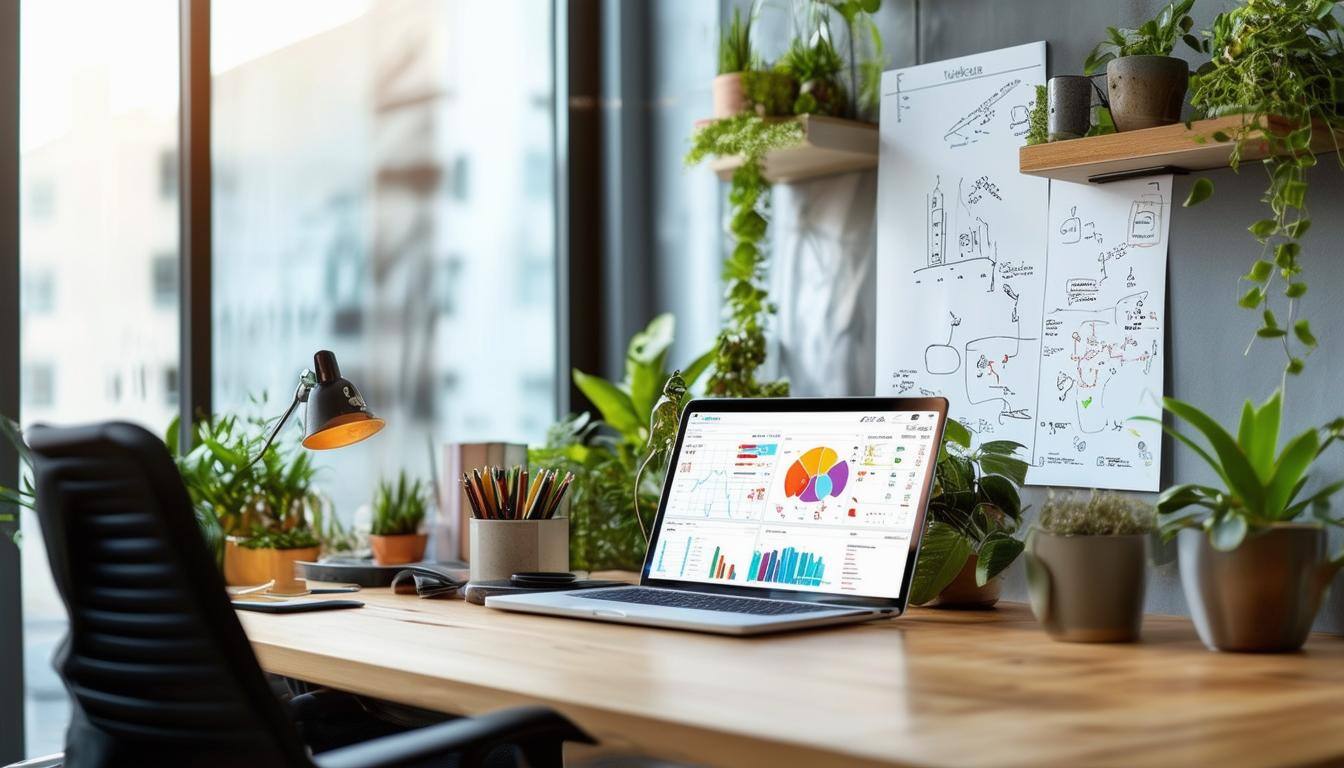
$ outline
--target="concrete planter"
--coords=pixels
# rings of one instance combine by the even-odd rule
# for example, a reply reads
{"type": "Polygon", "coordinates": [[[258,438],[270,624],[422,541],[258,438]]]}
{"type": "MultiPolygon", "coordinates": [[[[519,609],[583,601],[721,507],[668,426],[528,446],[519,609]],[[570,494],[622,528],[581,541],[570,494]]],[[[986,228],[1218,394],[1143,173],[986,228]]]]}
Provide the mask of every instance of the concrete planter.
{"type": "Polygon", "coordinates": [[[1077,75],[1066,75],[1050,78],[1047,83],[1047,126],[1048,140],[1052,142],[1080,138],[1086,135],[1091,125],[1091,110],[1093,87],[1091,78],[1077,75]]]}
{"type": "Polygon", "coordinates": [[[1108,97],[1112,117],[1117,131],[1127,131],[1177,123],[1181,121],[1181,113],[1189,77],[1188,65],[1183,59],[1167,56],[1140,55],[1117,58],[1109,62],[1106,69],[1108,97]]]}
{"type": "Polygon", "coordinates": [[[1329,563],[1326,552],[1327,538],[1324,529],[1306,524],[1282,524],[1248,536],[1236,550],[1224,553],[1213,548],[1204,530],[1184,529],[1178,535],[1178,557],[1184,593],[1201,640],[1212,650],[1255,652],[1283,652],[1299,650],[1306,639],[1330,581],[1339,569],[1329,563]]]}
{"type": "Polygon", "coordinates": [[[1144,594],[1146,586],[1147,534],[1127,535],[1063,536],[1035,530],[1028,541],[1025,554],[1028,584],[1032,610],[1047,632],[1055,639],[1074,642],[1128,642],[1137,640],[1142,620],[1144,594]]]}

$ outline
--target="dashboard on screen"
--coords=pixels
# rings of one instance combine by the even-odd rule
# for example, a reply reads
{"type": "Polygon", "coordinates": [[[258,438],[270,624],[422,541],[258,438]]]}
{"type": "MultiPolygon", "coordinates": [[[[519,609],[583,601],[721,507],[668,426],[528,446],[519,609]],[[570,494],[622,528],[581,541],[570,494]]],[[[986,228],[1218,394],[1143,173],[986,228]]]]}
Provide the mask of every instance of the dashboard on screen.
{"type": "Polygon", "coordinates": [[[937,460],[938,413],[933,411],[690,413],[666,492],[666,502],[647,572],[652,579],[887,598],[900,596],[915,525],[925,500],[929,464],[937,460]]]}

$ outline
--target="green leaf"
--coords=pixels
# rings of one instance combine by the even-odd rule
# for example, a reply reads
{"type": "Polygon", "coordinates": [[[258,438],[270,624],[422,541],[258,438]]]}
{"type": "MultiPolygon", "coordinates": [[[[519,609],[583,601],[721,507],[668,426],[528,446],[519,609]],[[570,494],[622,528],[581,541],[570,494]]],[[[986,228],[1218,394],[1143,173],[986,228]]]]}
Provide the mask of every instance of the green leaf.
{"type": "Polygon", "coordinates": [[[1006,534],[997,532],[990,535],[980,547],[976,567],[976,578],[978,586],[983,586],[1009,566],[1022,553],[1025,543],[1006,534]]]}
{"type": "Polygon", "coordinates": [[[1214,420],[1196,407],[1174,398],[1163,398],[1164,408],[1191,425],[1203,435],[1213,449],[1221,465],[1223,477],[1230,490],[1239,495],[1249,510],[1256,514],[1263,509],[1264,494],[1253,469],[1234,439],[1214,420]]]}
{"type": "Polygon", "coordinates": [[[1280,389],[1276,391],[1256,410],[1248,400],[1244,406],[1251,411],[1251,422],[1244,440],[1239,436],[1239,442],[1260,479],[1264,482],[1268,482],[1273,474],[1275,457],[1277,452],[1282,410],[1282,394],[1280,389]]]}
{"type": "Polygon", "coordinates": [[[1275,264],[1281,268],[1287,268],[1292,267],[1300,253],[1300,245],[1295,242],[1284,242],[1275,247],[1275,264]]]}
{"type": "Polygon", "coordinates": [[[934,599],[942,589],[952,582],[972,553],[972,546],[954,527],[938,521],[930,521],[921,542],[910,589],[909,602],[915,605],[924,604],[934,599]]]}
{"type": "Polygon", "coordinates": [[[1011,480],[1001,475],[993,474],[988,474],[981,477],[979,484],[984,501],[994,505],[1007,515],[1015,520],[1021,517],[1021,502],[1017,488],[1011,480]]]}
{"type": "Polygon", "coordinates": [[[993,454],[986,454],[979,457],[979,463],[983,471],[987,474],[996,474],[1005,476],[1020,486],[1024,484],[1028,468],[1028,464],[1024,460],[993,454]]]}
{"type": "Polygon", "coordinates": [[[1300,209],[1304,207],[1305,197],[1307,186],[1306,182],[1293,180],[1288,182],[1283,185],[1282,196],[1287,205],[1300,209]]]}
{"type": "Polygon", "coordinates": [[[1309,321],[1305,319],[1301,319],[1296,322],[1293,327],[1294,333],[1298,340],[1306,346],[1314,348],[1318,345],[1318,341],[1311,331],[1309,321]]]}
{"type": "Polygon", "coordinates": [[[573,373],[574,383],[598,410],[604,421],[619,432],[628,440],[638,442],[644,425],[640,423],[629,395],[610,382],[600,377],[586,374],[576,369],[573,373]]]}
{"type": "Polygon", "coordinates": [[[978,449],[981,453],[1005,455],[1010,456],[1025,448],[1024,444],[1009,440],[995,440],[985,442],[980,445],[978,449]]]}
{"type": "Polygon", "coordinates": [[[646,327],[631,338],[627,348],[627,359],[646,364],[651,363],[667,352],[673,342],[675,334],[675,317],[670,313],[664,313],[653,318],[646,327]]]}
{"type": "Polygon", "coordinates": [[[1276,338],[1281,338],[1287,336],[1287,331],[1280,328],[1262,327],[1256,331],[1256,335],[1261,338],[1271,339],[1276,338]]]}
{"type": "Polygon", "coordinates": [[[1264,299],[1264,293],[1262,287],[1256,286],[1247,291],[1238,301],[1239,306],[1249,309],[1253,309],[1259,306],[1264,299]]]}
{"type": "Polygon", "coordinates": [[[1300,374],[1304,368],[1304,362],[1300,358],[1290,357],[1289,362],[1286,368],[1287,373],[1294,375],[1300,374]]]}
{"type": "Polygon", "coordinates": [[[1285,234],[1294,239],[1299,239],[1308,231],[1311,225],[1311,220],[1303,218],[1289,224],[1284,227],[1285,234]]]}
{"type": "MultiPolygon", "coordinates": [[[[1249,226],[1248,229],[1251,233],[1262,241],[1266,238],[1274,234],[1278,229],[1278,223],[1273,219],[1262,219],[1249,226]]],[[[1268,262],[1256,262],[1259,264],[1268,262]]]]}
{"type": "Polygon", "coordinates": [[[946,421],[944,429],[944,440],[950,442],[965,448],[969,448],[971,444],[971,432],[958,420],[949,418],[946,421]]]}
{"type": "Polygon", "coordinates": [[[1288,285],[1284,292],[1285,297],[1296,298],[1303,296],[1307,291],[1307,284],[1302,282],[1295,282],[1288,285]]]}
{"type": "Polygon", "coordinates": [[[1219,517],[1214,521],[1209,530],[1210,542],[1214,548],[1223,551],[1230,551],[1235,549],[1243,542],[1248,530],[1248,525],[1245,517],[1239,514],[1228,513],[1219,517]]]}
{"type": "Polygon", "coordinates": [[[1275,328],[1278,326],[1276,317],[1272,310],[1266,308],[1262,315],[1264,322],[1264,326],[1268,328],[1275,328]]]}
{"type": "Polygon", "coordinates": [[[1313,429],[1304,432],[1288,443],[1275,465],[1273,474],[1267,485],[1264,506],[1264,516],[1276,520],[1280,519],[1291,500],[1293,492],[1316,458],[1319,442],[1317,431],[1313,429]]]}
{"type": "Polygon", "coordinates": [[[700,356],[693,361],[683,370],[682,375],[688,389],[688,391],[713,363],[717,350],[712,348],[700,356]]]}
{"type": "Polygon", "coordinates": [[[1213,193],[1214,189],[1213,182],[1209,179],[1205,177],[1199,177],[1193,184],[1187,198],[1184,203],[1184,207],[1191,207],[1200,203],[1208,199],[1213,193]]]}
{"type": "Polygon", "coordinates": [[[1328,510],[1328,499],[1344,488],[1344,479],[1323,487],[1307,498],[1297,502],[1284,511],[1281,521],[1293,520],[1310,505],[1315,510],[1323,508],[1328,510]]]}

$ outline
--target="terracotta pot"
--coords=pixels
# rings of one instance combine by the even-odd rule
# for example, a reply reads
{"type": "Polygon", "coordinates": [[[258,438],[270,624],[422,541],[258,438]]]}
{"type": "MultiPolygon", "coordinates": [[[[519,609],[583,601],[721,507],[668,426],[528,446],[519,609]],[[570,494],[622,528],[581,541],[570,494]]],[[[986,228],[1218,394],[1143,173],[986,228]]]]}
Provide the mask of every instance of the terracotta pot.
{"type": "Polygon", "coordinates": [[[301,560],[315,561],[321,552],[319,547],[278,550],[271,548],[250,549],[239,545],[240,537],[226,537],[224,548],[224,579],[228,586],[252,586],[274,580],[277,590],[295,591],[294,563],[301,560]]]}
{"type": "Polygon", "coordinates": [[[742,112],[747,108],[747,104],[742,79],[742,72],[717,75],[712,82],[712,88],[713,118],[718,119],[734,116],[742,112]]]}
{"type": "Polygon", "coordinates": [[[1189,71],[1187,61],[1168,56],[1139,55],[1117,58],[1109,62],[1106,69],[1108,98],[1112,118],[1117,131],[1126,131],[1180,123],[1183,102],[1188,85],[1189,71]]]}
{"type": "Polygon", "coordinates": [[[1002,585],[1002,574],[996,576],[983,586],[977,584],[976,575],[977,555],[971,555],[955,578],[938,595],[935,599],[926,604],[927,607],[958,609],[990,609],[1000,600],[1002,585]]]}
{"type": "Polygon", "coordinates": [[[1074,536],[1034,531],[1029,539],[1025,553],[1027,580],[1033,613],[1052,637],[1058,640],[1077,642],[1128,642],[1138,639],[1143,614],[1148,538],[1147,534],[1074,536]]]}
{"type": "Polygon", "coordinates": [[[373,535],[369,536],[375,562],[379,565],[396,565],[419,562],[423,559],[427,541],[427,533],[388,535],[373,535]]]}
{"type": "Polygon", "coordinates": [[[1183,529],[1178,536],[1178,554],[1183,590],[1201,640],[1212,650],[1255,652],[1285,652],[1298,650],[1305,642],[1329,584],[1339,569],[1328,561],[1326,532],[1319,527],[1305,524],[1281,524],[1247,536],[1238,548],[1227,553],[1214,549],[1202,529],[1183,529]]]}

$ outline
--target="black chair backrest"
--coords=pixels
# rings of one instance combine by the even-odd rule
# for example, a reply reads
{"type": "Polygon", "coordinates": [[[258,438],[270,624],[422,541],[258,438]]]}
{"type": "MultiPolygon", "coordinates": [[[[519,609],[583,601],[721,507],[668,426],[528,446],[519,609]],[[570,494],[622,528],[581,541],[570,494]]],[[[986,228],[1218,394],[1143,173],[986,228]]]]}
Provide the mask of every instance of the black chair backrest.
{"type": "Polygon", "coordinates": [[[312,765],[290,719],[268,686],[225,593],[224,583],[199,531],[186,489],[163,443],[142,428],[123,422],[68,428],[34,427],[26,433],[34,458],[37,509],[53,575],[69,613],[70,633],[54,660],[71,695],[74,711],[67,743],[66,766],[244,766],[251,768],[312,765]]]}

